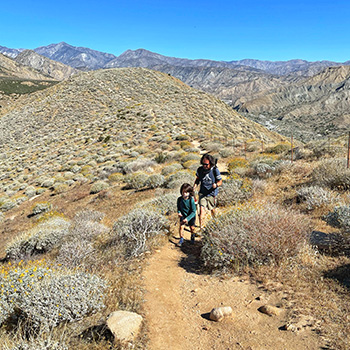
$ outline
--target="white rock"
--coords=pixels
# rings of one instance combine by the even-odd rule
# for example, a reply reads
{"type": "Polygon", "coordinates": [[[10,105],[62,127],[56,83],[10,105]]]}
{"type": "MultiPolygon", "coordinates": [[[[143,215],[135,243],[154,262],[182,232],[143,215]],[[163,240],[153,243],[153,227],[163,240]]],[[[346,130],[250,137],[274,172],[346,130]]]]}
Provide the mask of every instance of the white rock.
{"type": "Polygon", "coordinates": [[[141,327],[142,321],[143,320],[142,316],[132,312],[124,311],[116,311],[111,313],[108,318],[106,323],[109,329],[110,329],[116,340],[123,341],[121,342],[127,341],[131,341],[135,339],[139,332],[141,327]]]}
{"type": "Polygon", "coordinates": [[[220,307],[212,309],[211,313],[210,314],[210,319],[214,321],[219,322],[226,316],[230,316],[232,313],[232,308],[228,306],[226,307],[220,307]]]}

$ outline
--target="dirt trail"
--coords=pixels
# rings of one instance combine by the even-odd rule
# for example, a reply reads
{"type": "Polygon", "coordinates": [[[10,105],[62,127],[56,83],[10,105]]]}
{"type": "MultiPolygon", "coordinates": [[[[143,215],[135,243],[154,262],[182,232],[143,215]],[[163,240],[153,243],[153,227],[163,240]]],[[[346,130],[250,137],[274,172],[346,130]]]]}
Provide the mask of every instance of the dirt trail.
{"type": "MultiPolygon", "coordinates": [[[[178,241],[174,236],[165,246],[151,257],[144,273],[146,293],[145,309],[149,332],[150,341],[149,350],[191,350],[198,349],[239,350],[281,349],[285,350],[320,349],[322,344],[320,339],[308,329],[300,333],[279,330],[280,327],[286,324],[286,311],[282,315],[270,317],[259,312],[258,308],[267,303],[277,305],[281,302],[282,292],[271,293],[252,283],[246,278],[238,277],[223,279],[200,273],[198,256],[200,248],[200,241],[191,246],[187,240],[181,249],[174,244],[178,241]],[[233,316],[217,323],[208,319],[210,309],[221,306],[231,306],[233,310],[233,316]]],[[[189,233],[186,231],[185,238],[189,239],[189,233]]]]}

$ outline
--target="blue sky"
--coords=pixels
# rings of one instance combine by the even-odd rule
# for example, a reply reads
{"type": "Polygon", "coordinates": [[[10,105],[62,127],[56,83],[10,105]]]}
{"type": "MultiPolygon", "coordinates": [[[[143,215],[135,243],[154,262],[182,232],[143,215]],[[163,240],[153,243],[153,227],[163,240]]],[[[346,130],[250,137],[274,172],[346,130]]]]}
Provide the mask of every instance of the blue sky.
{"type": "Polygon", "coordinates": [[[0,45],[12,48],[34,48],[64,41],[74,46],[81,46],[118,55],[128,49],[142,48],[169,56],[188,58],[200,58],[229,61],[248,58],[275,61],[299,58],[311,61],[326,60],[342,62],[350,60],[350,1],[324,0],[267,1],[263,0],[217,1],[150,0],[140,1],[130,0],[70,1],[16,0],[15,2],[5,1],[0,8],[0,45]]]}

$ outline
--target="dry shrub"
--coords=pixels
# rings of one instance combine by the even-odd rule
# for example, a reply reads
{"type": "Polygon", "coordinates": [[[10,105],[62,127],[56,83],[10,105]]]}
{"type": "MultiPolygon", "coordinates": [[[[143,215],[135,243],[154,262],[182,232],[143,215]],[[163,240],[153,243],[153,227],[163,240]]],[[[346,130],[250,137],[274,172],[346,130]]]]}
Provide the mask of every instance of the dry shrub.
{"type": "Polygon", "coordinates": [[[237,168],[244,168],[248,165],[248,161],[244,158],[240,157],[235,157],[231,159],[230,159],[227,164],[227,168],[230,174],[232,174],[235,170],[237,168]]]}
{"type": "Polygon", "coordinates": [[[264,204],[264,206],[256,208],[252,207],[235,208],[219,217],[209,222],[205,229],[203,244],[201,255],[205,265],[211,269],[232,269],[239,270],[248,265],[252,265],[274,263],[279,263],[284,259],[296,255],[304,243],[311,230],[310,220],[304,215],[291,211],[285,209],[276,205],[268,204],[264,204]]]}
{"type": "Polygon", "coordinates": [[[139,256],[149,249],[151,249],[158,235],[164,234],[167,231],[168,223],[167,219],[161,214],[155,211],[144,209],[135,209],[115,222],[111,235],[111,240],[116,245],[122,246],[125,253],[125,257],[130,258],[139,256]]]}
{"type": "Polygon", "coordinates": [[[329,159],[321,161],[319,165],[316,167],[312,173],[312,179],[315,184],[322,186],[326,186],[332,189],[337,189],[346,190],[350,189],[350,169],[347,169],[346,164],[346,159],[336,158],[334,159],[329,159]]]}
{"type": "Polygon", "coordinates": [[[307,187],[303,187],[297,190],[297,194],[300,201],[305,202],[307,210],[313,210],[320,207],[330,205],[334,202],[335,197],[333,193],[328,190],[318,186],[311,186],[307,187]]]}
{"type": "Polygon", "coordinates": [[[248,199],[251,195],[252,189],[251,182],[247,179],[235,179],[231,178],[225,181],[224,181],[220,189],[219,194],[217,198],[217,202],[218,206],[226,206],[233,205],[238,202],[248,199]]]}

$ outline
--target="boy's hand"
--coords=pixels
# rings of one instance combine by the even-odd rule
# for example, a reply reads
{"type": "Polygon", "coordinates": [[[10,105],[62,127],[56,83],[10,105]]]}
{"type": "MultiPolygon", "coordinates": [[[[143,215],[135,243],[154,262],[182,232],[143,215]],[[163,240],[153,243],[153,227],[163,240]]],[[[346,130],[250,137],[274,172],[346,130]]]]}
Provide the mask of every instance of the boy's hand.
{"type": "Polygon", "coordinates": [[[182,214],[180,213],[178,213],[179,218],[183,217],[182,216],[182,214]]]}
{"type": "Polygon", "coordinates": [[[188,221],[189,220],[185,219],[181,221],[185,224],[189,223],[188,222],[188,221]]]}

